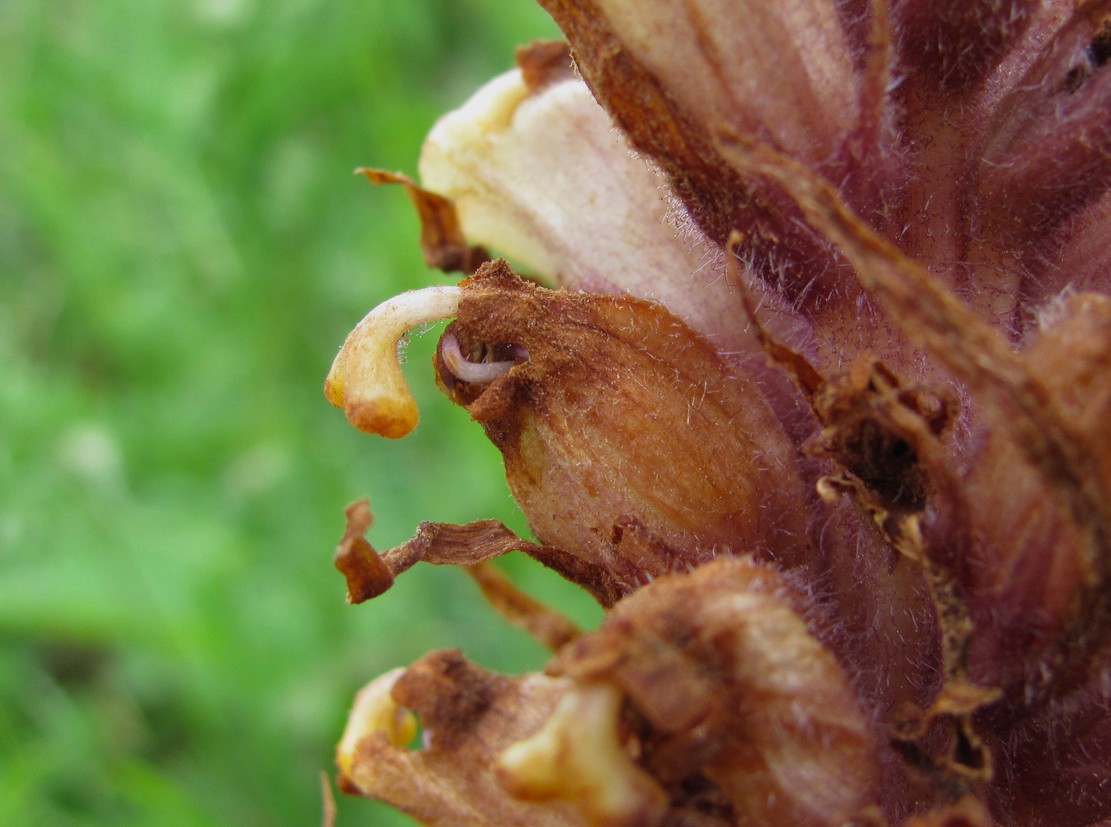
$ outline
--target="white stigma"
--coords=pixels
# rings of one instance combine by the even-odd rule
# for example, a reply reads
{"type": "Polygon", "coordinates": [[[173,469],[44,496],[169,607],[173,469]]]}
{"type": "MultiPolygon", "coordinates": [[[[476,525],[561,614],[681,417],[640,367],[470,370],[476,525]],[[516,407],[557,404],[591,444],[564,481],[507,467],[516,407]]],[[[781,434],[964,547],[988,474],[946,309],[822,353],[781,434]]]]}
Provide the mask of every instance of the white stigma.
{"type": "Polygon", "coordinates": [[[519,360],[514,360],[487,362],[472,362],[463,355],[457,338],[450,331],[443,339],[440,352],[445,365],[454,377],[463,382],[477,384],[488,384],[506,373],[512,368],[519,364],[519,360]]]}

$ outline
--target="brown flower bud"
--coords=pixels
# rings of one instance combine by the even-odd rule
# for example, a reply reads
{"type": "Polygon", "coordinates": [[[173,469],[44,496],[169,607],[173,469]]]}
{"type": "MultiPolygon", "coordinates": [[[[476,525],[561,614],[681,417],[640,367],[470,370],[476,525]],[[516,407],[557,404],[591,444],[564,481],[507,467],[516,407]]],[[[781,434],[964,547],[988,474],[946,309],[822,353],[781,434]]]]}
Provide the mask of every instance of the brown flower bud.
{"type": "Polygon", "coordinates": [[[792,518],[806,498],[796,467],[795,451],[754,380],[724,361],[708,342],[659,305],[630,298],[545,290],[522,281],[503,263],[494,262],[463,284],[458,316],[441,341],[437,369],[444,388],[478,420],[504,456],[509,484],[539,541],[571,556],[551,563],[582,583],[576,565],[598,570],[600,579],[585,584],[606,604],[658,574],[687,567],[722,554],[748,552],[795,563],[807,545],[806,523],[792,518]],[[498,365],[496,379],[483,372],[483,356],[498,365]]]}
{"type": "Polygon", "coordinates": [[[535,675],[512,679],[485,671],[452,650],[432,652],[410,667],[387,673],[361,690],[337,753],[341,787],[347,791],[382,798],[431,827],[456,827],[468,824],[495,824],[507,827],[575,827],[583,824],[571,805],[539,805],[511,798],[497,781],[492,767],[500,751],[536,732],[569,686],[568,680],[535,675]],[[418,721],[421,728],[422,745],[410,747],[418,721]]]}
{"type": "Polygon", "coordinates": [[[851,821],[875,793],[878,765],[870,724],[859,706],[855,692],[834,657],[812,635],[794,607],[790,587],[775,570],[740,559],[721,559],[701,566],[692,573],[660,578],[614,606],[601,628],[562,649],[558,661],[561,669],[580,682],[606,681],[620,687],[645,725],[640,730],[642,762],[681,801],[679,790],[697,789],[696,779],[703,776],[728,802],[734,824],[842,825],[851,821]]]}

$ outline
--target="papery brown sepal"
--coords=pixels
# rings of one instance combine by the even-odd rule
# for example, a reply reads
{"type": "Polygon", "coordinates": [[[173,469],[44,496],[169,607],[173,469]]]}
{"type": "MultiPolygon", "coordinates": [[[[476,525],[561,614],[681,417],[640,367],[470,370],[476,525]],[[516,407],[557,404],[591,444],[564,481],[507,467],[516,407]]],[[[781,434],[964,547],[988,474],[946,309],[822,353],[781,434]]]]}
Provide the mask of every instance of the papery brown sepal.
{"type": "Polygon", "coordinates": [[[464,234],[454,206],[451,201],[436,193],[422,187],[410,177],[401,173],[371,168],[360,168],[355,171],[363,175],[376,184],[399,184],[403,186],[418,214],[421,228],[420,243],[426,261],[429,266],[449,272],[471,273],[491,258],[484,248],[469,243],[464,234]]]}
{"type": "Polygon", "coordinates": [[[373,522],[368,501],[363,499],[348,507],[345,533],[336,553],[335,566],[346,578],[348,585],[348,602],[359,603],[379,595],[392,586],[395,577],[420,562],[442,565],[473,565],[514,550],[535,552],[538,546],[520,538],[501,523],[493,520],[478,521],[463,525],[429,522],[421,523],[413,539],[382,553],[377,552],[363,536],[373,522]]]}

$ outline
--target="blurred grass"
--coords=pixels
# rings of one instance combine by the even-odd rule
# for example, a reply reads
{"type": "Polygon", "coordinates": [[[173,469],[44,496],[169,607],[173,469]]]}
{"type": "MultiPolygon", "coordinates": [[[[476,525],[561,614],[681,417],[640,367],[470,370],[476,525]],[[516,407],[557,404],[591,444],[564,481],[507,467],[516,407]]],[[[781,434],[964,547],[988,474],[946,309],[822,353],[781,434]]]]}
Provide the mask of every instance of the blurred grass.
{"type": "MultiPolygon", "coordinates": [[[[5,823],[27,825],[302,825],[320,822],[319,770],[328,769],[349,702],[361,683],[434,647],[456,645],[487,666],[513,671],[541,665],[544,652],[492,615],[461,572],[417,567],[378,602],[349,608],[330,561],[346,502],[369,494],[378,520],[371,537],[383,548],[406,539],[420,519],[462,521],[493,516],[524,530],[506,490],[498,457],[463,413],[438,395],[427,367],[434,336],[413,342],[409,369],[425,417],[415,436],[395,444],[357,434],[321,396],[321,382],[338,344],[366,309],[399,291],[444,278],[426,271],[417,248],[417,226],[401,190],[374,189],[350,172],[361,163],[413,172],[421,138],[434,119],[512,61],[513,45],[556,30],[531,3],[499,0],[256,0],[22,0],[0,3],[0,658],[0,812],[5,823]]],[[[589,617],[589,607],[525,560],[508,562],[523,583],[589,617]]],[[[338,825],[409,823],[371,801],[340,800],[338,825]]]]}

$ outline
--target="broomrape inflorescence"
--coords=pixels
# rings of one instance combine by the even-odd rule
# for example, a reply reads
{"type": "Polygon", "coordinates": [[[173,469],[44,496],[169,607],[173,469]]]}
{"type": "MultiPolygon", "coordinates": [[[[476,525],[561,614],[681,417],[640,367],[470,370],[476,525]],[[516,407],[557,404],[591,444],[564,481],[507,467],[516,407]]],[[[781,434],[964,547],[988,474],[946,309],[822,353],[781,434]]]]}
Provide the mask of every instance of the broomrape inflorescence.
{"type": "Polygon", "coordinates": [[[1111,0],[659,0],[541,0],[569,41],[523,47],[516,70],[495,80],[432,129],[421,159],[421,181],[369,169],[372,180],[403,184],[420,213],[427,261],[468,275],[460,284],[406,293],[371,312],[345,342],[325,390],[357,427],[396,438],[414,428],[418,414],[396,363],[395,343],[409,326],[450,317],[434,365],[441,388],[479,423],[504,456],[508,483],[536,538],[527,542],[496,522],[422,525],[414,539],[380,555],[362,538],[371,518],[365,503],[351,507],[337,558],[354,602],[379,594],[417,561],[465,564],[496,607],[551,646],[555,656],[543,674],[500,677],[447,650],[374,680],[360,694],[338,752],[343,787],[391,802],[427,824],[774,825],[1083,825],[1111,823],[1111,307],[1111,0]],[[599,629],[585,632],[515,589],[485,561],[521,549],[591,592],[608,612],[599,629]],[[487,246],[519,262],[529,280],[486,254],[487,246]],[[417,716],[426,745],[408,749],[417,716]]]}

